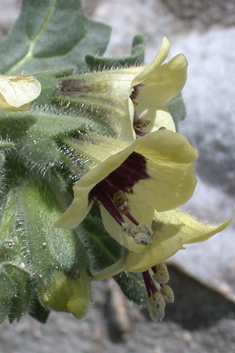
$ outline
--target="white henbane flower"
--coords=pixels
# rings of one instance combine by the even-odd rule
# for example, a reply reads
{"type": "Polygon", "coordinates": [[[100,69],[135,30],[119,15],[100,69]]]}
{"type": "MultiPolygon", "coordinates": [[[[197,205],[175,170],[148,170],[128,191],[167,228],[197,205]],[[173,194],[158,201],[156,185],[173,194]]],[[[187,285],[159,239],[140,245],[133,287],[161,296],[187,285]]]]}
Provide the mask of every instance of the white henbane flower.
{"type": "Polygon", "coordinates": [[[66,228],[74,228],[81,223],[88,213],[94,202],[98,201],[104,226],[110,235],[125,247],[134,252],[141,252],[151,241],[152,231],[151,227],[155,209],[159,212],[173,209],[187,202],[193,194],[196,184],[195,170],[193,164],[198,156],[197,150],[193,148],[184,135],[166,130],[158,130],[136,140],[131,145],[120,144],[117,152],[117,140],[113,140],[116,144],[114,154],[112,154],[112,139],[105,139],[108,141],[100,143],[98,137],[93,145],[91,135],[86,145],[83,140],[82,148],[95,156],[99,164],[86,173],[74,186],[74,199],[70,207],[56,224],[57,227],[66,228]]]}

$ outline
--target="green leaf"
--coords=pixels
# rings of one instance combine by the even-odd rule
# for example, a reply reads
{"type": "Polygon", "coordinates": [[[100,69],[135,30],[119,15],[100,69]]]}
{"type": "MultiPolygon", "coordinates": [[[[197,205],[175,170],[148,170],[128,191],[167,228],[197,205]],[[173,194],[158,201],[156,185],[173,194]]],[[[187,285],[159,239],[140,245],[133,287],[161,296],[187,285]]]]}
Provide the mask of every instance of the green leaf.
{"type": "Polygon", "coordinates": [[[144,37],[140,35],[138,35],[134,37],[134,38],[132,46],[132,51],[131,56],[126,57],[122,58],[105,58],[96,56],[91,54],[87,54],[85,58],[85,60],[91,71],[99,71],[105,69],[111,69],[123,67],[127,67],[139,65],[143,65],[145,57],[145,51],[146,41],[144,37]]]}
{"type": "Polygon", "coordinates": [[[133,301],[134,302],[138,305],[146,305],[147,297],[147,293],[145,285],[143,279],[142,274],[138,273],[123,272],[113,277],[117,283],[118,283],[123,292],[129,300],[133,301]]]}
{"type": "Polygon", "coordinates": [[[23,72],[28,75],[32,73],[65,68],[70,67],[76,67],[80,71],[88,70],[83,58],[88,53],[92,53],[102,55],[107,47],[110,35],[110,28],[103,24],[89,20],[84,14],[80,0],[23,0],[22,9],[21,13],[11,33],[6,37],[0,40],[0,69],[1,73],[14,74],[19,74],[23,72]]]}
{"type": "Polygon", "coordinates": [[[2,139],[9,139],[14,141],[18,141],[19,140],[25,135],[26,135],[31,125],[32,125],[36,122],[36,118],[31,114],[27,112],[20,112],[4,111],[0,111],[0,135],[2,139]]]}
{"type": "Polygon", "coordinates": [[[96,271],[99,271],[108,266],[114,263],[119,259],[123,252],[123,247],[116,242],[106,231],[103,226],[102,220],[101,220],[99,212],[99,207],[95,204],[91,211],[81,225],[85,232],[84,233],[86,242],[89,248],[89,252],[93,255],[93,264],[96,271]]]}

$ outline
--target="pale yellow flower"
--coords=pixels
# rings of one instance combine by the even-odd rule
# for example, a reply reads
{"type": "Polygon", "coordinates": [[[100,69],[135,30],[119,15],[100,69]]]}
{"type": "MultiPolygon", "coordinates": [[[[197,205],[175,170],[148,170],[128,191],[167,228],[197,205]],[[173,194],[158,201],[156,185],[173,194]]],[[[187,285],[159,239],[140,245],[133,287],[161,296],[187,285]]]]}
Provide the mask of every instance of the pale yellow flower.
{"type": "Polygon", "coordinates": [[[104,121],[116,131],[118,137],[129,141],[135,139],[136,135],[142,135],[156,130],[163,126],[172,131],[175,131],[175,125],[171,115],[168,110],[167,103],[181,92],[185,84],[187,76],[187,61],[184,55],[180,54],[176,56],[168,62],[164,63],[170,51],[170,44],[167,38],[164,37],[160,51],[153,61],[149,66],[142,66],[118,69],[65,78],[61,82],[61,87],[60,92],[63,100],[77,104],[83,109],[91,112],[93,119],[104,121]]]}
{"type": "Polygon", "coordinates": [[[104,226],[110,235],[130,251],[141,252],[151,241],[152,231],[151,227],[155,209],[159,212],[173,209],[187,202],[193,194],[196,184],[195,170],[193,164],[198,156],[197,150],[193,148],[184,135],[166,130],[159,130],[146,135],[140,139],[135,140],[132,144],[125,147],[121,146],[120,151],[115,150],[115,154],[111,155],[111,139],[107,140],[105,152],[104,147],[105,143],[99,143],[96,139],[93,145],[90,136],[88,151],[91,155],[93,150],[99,164],[86,173],[74,186],[74,199],[71,205],[62,217],[56,224],[57,227],[68,229],[74,228],[81,223],[88,213],[94,201],[98,201],[104,226]]]}
{"type": "Polygon", "coordinates": [[[146,304],[148,308],[150,315],[154,321],[161,321],[165,314],[165,309],[166,303],[170,303],[174,302],[174,294],[171,288],[166,284],[170,278],[166,267],[163,262],[175,254],[179,250],[184,249],[183,245],[202,242],[225,229],[231,222],[230,220],[218,226],[209,226],[201,223],[192,217],[184,213],[177,209],[164,212],[155,212],[152,228],[153,229],[152,242],[139,253],[126,250],[124,254],[119,261],[101,271],[93,277],[93,281],[102,280],[116,275],[124,271],[138,273],[142,273],[148,296],[146,304]]]}
{"type": "Polygon", "coordinates": [[[224,223],[218,226],[212,226],[203,224],[191,216],[177,209],[173,210],[164,212],[159,212],[155,211],[152,228],[153,228],[152,242],[149,246],[145,248],[139,253],[135,253],[131,251],[126,251],[126,253],[119,261],[100,272],[94,277],[94,280],[99,280],[114,276],[119,273],[124,271],[140,273],[144,272],[156,265],[165,261],[181,249],[184,249],[183,245],[188,244],[199,243],[207,240],[214,235],[222,231],[231,223],[231,219],[224,223]]]}
{"type": "Polygon", "coordinates": [[[0,109],[15,110],[13,111],[24,110],[29,110],[30,106],[30,102],[34,100],[40,95],[41,91],[41,85],[39,81],[35,77],[31,76],[8,76],[0,75],[0,109]]]}

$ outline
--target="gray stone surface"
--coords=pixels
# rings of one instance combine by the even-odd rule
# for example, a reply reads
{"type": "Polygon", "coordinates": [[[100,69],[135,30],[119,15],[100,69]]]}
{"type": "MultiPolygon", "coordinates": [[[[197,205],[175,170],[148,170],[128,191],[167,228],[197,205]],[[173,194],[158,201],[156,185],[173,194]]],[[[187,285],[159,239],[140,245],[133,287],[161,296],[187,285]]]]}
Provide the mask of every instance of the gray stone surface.
{"type": "MultiPolygon", "coordinates": [[[[121,352],[150,353],[231,353],[235,351],[235,248],[234,221],[232,226],[206,243],[190,246],[185,251],[181,251],[170,261],[181,270],[171,269],[171,285],[176,295],[176,303],[168,306],[165,320],[161,323],[151,322],[145,309],[141,314],[137,308],[124,300],[111,280],[108,284],[98,283],[93,287],[94,303],[87,317],[80,321],[67,314],[55,313],[51,315],[47,324],[43,325],[28,317],[23,319],[21,323],[12,325],[5,323],[0,327],[0,353],[36,353],[69,352],[116,353],[121,352]]],[[[235,173],[235,156],[234,145],[235,123],[234,103],[235,89],[235,46],[234,42],[235,28],[231,26],[234,14],[234,1],[198,1],[122,0],[84,0],[88,14],[93,18],[110,24],[113,28],[113,34],[107,55],[125,55],[129,53],[133,36],[137,34],[145,35],[148,42],[146,62],[150,62],[158,50],[163,36],[167,36],[172,43],[171,57],[180,52],[184,52],[189,61],[189,77],[184,93],[189,117],[181,125],[180,129],[200,151],[200,157],[197,166],[199,181],[195,195],[185,207],[192,214],[202,220],[214,223],[224,221],[234,215],[235,173]],[[194,11],[189,22],[189,3],[194,11]],[[181,4],[185,5],[181,11],[178,9],[181,4]],[[216,14],[216,22],[210,14],[216,14]],[[207,12],[202,11],[203,5],[207,12]]],[[[5,34],[15,20],[17,13],[16,0],[0,0],[0,26],[1,34],[5,34]]]]}

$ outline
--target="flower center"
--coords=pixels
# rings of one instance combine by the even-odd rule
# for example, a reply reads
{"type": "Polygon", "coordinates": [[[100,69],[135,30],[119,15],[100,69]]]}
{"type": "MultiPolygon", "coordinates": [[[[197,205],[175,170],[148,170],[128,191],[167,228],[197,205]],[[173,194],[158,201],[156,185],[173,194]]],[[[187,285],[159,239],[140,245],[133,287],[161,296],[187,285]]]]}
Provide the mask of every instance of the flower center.
{"type": "Polygon", "coordinates": [[[94,199],[100,201],[106,209],[127,234],[128,236],[132,236],[137,244],[149,245],[151,241],[152,232],[151,228],[144,224],[139,224],[138,220],[135,219],[130,212],[131,210],[131,206],[127,195],[133,193],[132,187],[140,180],[148,179],[149,177],[146,166],[147,161],[141,154],[134,152],[129,155],[129,156],[117,169],[112,172],[92,189],[89,195],[90,200],[94,199]],[[133,224],[126,223],[123,217],[124,214],[133,224]]]}
{"type": "Polygon", "coordinates": [[[140,118],[135,114],[133,125],[133,127],[135,131],[136,135],[140,136],[144,136],[149,133],[147,133],[143,131],[151,122],[150,118],[145,120],[140,118]]]}

